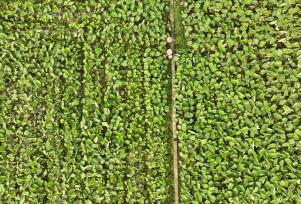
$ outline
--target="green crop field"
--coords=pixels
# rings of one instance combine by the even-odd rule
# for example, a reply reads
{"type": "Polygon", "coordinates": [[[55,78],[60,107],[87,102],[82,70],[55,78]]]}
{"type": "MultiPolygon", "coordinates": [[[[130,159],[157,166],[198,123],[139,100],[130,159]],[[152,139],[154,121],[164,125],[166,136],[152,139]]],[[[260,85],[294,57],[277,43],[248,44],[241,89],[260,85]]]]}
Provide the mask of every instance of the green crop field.
{"type": "Polygon", "coordinates": [[[178,50],[180,56],[177,63],[177,104],[180,165],[181,195],[182,203],[301,203],[301,197],[301,102],[301,52],[300,48],[301,30],[300,5],[295,1],[208,1],[194,1],[190,0],[180,3],[181,12],[178,16],[182,22],[178,27],[182,35],[178,50]]]}
{"type": "Polygon", "coordinates": [[[296,0],[226,0],[222,1],[214,0],[88,0],[54,0],[1,0],[0,5],[0,204],[76,203],[92,204],[105,203],[195,203],[301,203],[301,4],[296,0]],[[173,48],[173,59],[169,60],[163,55],[169,47],[173,48]],[[171,35],[175,44],[166,44],[165,39],[171,35]],[[170,69],[176,63],[175,77],[170,69]],[[176,114],[176,124],[173,124],[172,114],[176,114]],[[175,90],[176,97],[174,102],[171,90],[175,90]],[[175,174],[175,167],[179,174],[179,179],[175,174]],[[176,125],[176,133],[171,130],[176,125]],[[176,144],[178,149],[171,145],[176,144]]]}
{"type": "Polygon", "coordinates": [[[166,28],[164,24],[168,5],[163,1],[119,1],[115,3],[107,1],[88,1],[84,3],[79,1],[1,1],[0,6],[1,95],[0,112],[0,162],[0,203],[91,203],[158,202],[162,203],[169,199],[171,184],[168,139],[168,62],[162,57],[165,47],[166,28]]]}

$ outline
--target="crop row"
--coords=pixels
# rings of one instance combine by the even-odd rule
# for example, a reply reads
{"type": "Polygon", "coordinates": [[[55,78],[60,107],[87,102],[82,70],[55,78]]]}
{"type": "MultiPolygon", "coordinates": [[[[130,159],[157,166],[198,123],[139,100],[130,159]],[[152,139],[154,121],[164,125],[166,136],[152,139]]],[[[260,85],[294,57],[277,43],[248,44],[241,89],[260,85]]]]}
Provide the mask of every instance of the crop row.
{"type": "Polygon", "coordinates": [[[300,93],[301,66],[300,55],[300,8],[295,0],[281,1],[217,1],[201,0],[195,1],[189,0],[180,2],[178,9],[182,9],[177,20],[183,23],[178,24],[178,39],[185,39],[178,42],[178,51],[180,56],[177,62],[177,112],[180,159],[181,203],[300,203],[301,169],[301,125],[300,120],[301,114],[300,93]]]}
{"type": "Polygon", "coordinates": [[[165,23],[166,3],[162,1],[104,1],[0,1],[0,49],[1,53],[0,72],[0,98],[0,203],[147,203],[166,202],[170,196],[170,176],[168,140],[168,79],[167,64],[162,55],[166,30],[165,23]]]}

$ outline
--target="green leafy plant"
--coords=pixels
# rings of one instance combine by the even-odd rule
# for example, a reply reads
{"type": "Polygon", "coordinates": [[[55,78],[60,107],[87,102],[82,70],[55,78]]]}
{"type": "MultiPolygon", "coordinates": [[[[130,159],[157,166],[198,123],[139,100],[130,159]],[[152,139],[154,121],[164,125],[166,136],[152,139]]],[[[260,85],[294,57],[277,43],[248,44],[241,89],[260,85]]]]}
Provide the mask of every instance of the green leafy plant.
{"type": "Polygon", "coordinates": [[[0,49],[1,53],[0,72],[0,185],[0,203],[134,203],[138,202],[161,203],[168,202],[170,195],[170,182],[168,138],[168,77],[167,62],[161,55],[165,48],[164,43],[166,32],[165,17],[167,10],[167,1],[118,1],[114,2],[105,0],[84,2],[68,1],[0,1],[0,49]]]}
{"type": "Polygon", "coordinates": [[[182,1],[181,6],[182,27],[187,43],[187,47],[182,46],[178,51],[180,56],[177,62],[177,108],[180,161],[181,203],[300,203],[300,180],[301,176],[300,159],[300,108],[299,104],[300,96],[300,74],[301,70],[300,61],[300,18],[296,17],[301,8],[297,6],[297,1],[229,1],[182,1]]]}

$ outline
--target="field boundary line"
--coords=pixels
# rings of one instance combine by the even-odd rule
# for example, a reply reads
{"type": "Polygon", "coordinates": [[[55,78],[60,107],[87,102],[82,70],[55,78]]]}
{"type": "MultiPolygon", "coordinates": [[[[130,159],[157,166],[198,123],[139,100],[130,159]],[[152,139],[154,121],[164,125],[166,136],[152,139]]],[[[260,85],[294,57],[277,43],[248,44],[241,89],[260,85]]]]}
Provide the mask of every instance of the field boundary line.
{"type": "MultiPolygon", "coordinates": [[[[179,186],[178,165],[178,140],[176,132],[176,92],[175,77],[176,63],[174,57],[173,57],[170,64],[171,66],[171,107],[171,122],[172,144],[172,152],[173,174],[173,182],[174,198],[174,202],[175,204],[179,204],[179,186]]],[[[171,48],[174,54],[175,52],[175,41],[174,43],[175,35],[175,0],[170,0],[170,34],[173,39],[173,41],[171,44],[171,48]]]]}

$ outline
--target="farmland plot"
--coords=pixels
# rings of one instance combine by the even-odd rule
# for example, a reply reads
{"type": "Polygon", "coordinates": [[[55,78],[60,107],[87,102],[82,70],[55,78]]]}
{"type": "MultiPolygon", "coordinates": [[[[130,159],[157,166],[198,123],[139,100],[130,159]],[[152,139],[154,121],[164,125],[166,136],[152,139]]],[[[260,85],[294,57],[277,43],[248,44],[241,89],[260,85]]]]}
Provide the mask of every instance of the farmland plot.
{"type": "Polygon", "coordinates": [[[0,203],[171,203],[174,196],[176,201],[178,185],[173,186],[172,172],[180,172],[180,203],[300,203],[301,162],[300,85],[301,72],[300,50],[300,5],[296,0],[270,1],[213,1],[203,0],[191,1],[138,0],[120,1],[97,0],[87,1],[52,1],[46,0],[12,1],[2,0],[0,6],[0,203]],[[176,61],[176,92],[169,86],[175,82],[167,68],[171,65],[163,56],[168,27],[175,19],[174,40],[177,50],[170,50],[167,57],[176,61]],[[177,130],[173,129],[173,150],[174,155],[179,154],[179,170],[176,160],[171,167],[169,120],[169,110],[176,110],[177,116],[170,121],[177,121],[177,130]],[[176,93],[176,102],[167,98],[176,93]],[[171,19],[167,16],[170,8],[171,19]]]}
{"type": "Polygon", "coordinates": [[[177,115],[180,158],[181,203],[299,203],[301,199],[300,195],[301,161],[300,86],[301,73],[300,48],[300,4],[293,0],[283,1],[213,1],[203,0],[193,1],[189,0],[180,2],[178,9],[182,9],[177,18],[177,49],[179,56],[177,70],[177,115]]]}
{"type": "Polygon", "coordinates": [[[0,49],[1,53],[0,70],[0,196],[0,203],[147,203],[164,203],[169,199],[171,190],[168,141],[168,79],[167,62],[162,56],[165,46],[163,42],[166,36],[165,15],[167,8],[165,1],[139,1],[135,0],[123,1],[0,1],[0,49]]]}

